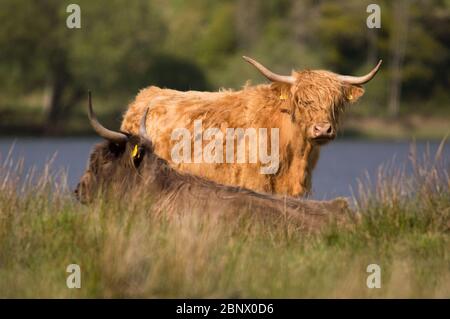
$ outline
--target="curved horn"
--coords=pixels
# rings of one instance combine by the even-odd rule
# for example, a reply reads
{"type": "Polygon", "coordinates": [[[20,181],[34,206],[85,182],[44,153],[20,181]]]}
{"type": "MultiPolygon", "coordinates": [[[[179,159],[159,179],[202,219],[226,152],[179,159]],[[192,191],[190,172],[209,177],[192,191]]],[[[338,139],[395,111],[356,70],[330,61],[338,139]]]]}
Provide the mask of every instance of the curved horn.
{"type": "Polygon", "coordinates": [[[379,69],[382,63],[382,60],[379,60],[378,64],[367,74],[366,75],[357,77],[358,76],[338,75],[339,80],[340,80],[346,83],[351,84],[359,85],[364,84],[368,82],[375,76],[379,69]]]}
{"type": "Polygon", "coordinates": [[[254,66],[266,77],[270,80],[274,82],[281,82],[291,84],[293,84],[295,81],[294,77],[290,76],[285,76],[277,74],[271,71],[258,62],[246,56],[242,57],[248,62],[254,66]]]}
{"type": "Polygon", "coordinates": [[[149,110],[149,108],[147,107],[144,113],[144,114],[141,119],[139,131],[139,136],[150,141],[150,138],[147,133],[146,126],[146,121],[149,110]]]}
{"type": "Polygon", "coordinates": [[[128,138],[125,134],[117,132],[112,131],[104,127],[99,123],[93,110],[92,105],[91,92],[89,92],[89,97],[88,114],[89,120],[91,125],[98,135],[105,139],[115,143],[120,144],[125,143],[128,139],[128,138]]]}

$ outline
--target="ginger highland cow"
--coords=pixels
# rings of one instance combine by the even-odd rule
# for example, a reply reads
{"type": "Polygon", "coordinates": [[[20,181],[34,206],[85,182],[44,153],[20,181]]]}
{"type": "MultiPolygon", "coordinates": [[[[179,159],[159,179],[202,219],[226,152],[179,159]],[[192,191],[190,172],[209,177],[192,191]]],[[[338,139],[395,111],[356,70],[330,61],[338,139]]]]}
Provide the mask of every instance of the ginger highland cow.
{"type": "MultiPolygon", "coordinates": [[[[370,81],[380,68],[381,61],[366,75],[357,77],[337,74],[326,70],[308,70],[294,71],[288,76],[276,74],[251,58],[243,58],[258,69],[271,83],[245,87],[239,91],[200,92],[196,91],[183,92],[151,86],[141,90],[126,112],[120,130],[129,134],[137,134],[139,130],[139,123],[146,109],[149,108],[149,116],[147,120],[149,135],[154,144],[156,154],[169,162],[172,167],[182,172],[188,172],[222,184],[244,187],[255,191],[296,196],[307,195],[311,189],[312,172],[318,160],[321,146],[334,139],[340,124],[341,117],[346,105],[356,102],[365,93],[362,85],[370,81]],[[261,174],[262,163],[258,158],[256,162],[247,161],[243,163],[235,160],[227,162],[201,162],[194,160],[180,162],[173,158],[173,149],[179,142],[172,135],[176,128],[185,128],[194,133],[194,122],[201,120],[204,129],[217,127],[225,137],[227,128],[257,129],[264,128],[269,131],[273,128],[279,128],[278,150],[270,150],[278,152],[278,163],[276,171],[270,174],[261,174]]],[[[234,151],[250,143],[247,135],[233,136],[234,151]]],[[[225,152],[228,136],[223,141],[224,146],[215,150],[225,152]]],[[[191,142],[193,146],[199,140],[199,136],[192,135],[191,142]]],[[[208,144],[208,139],[199,141],[204,146],[208,144]]],[[[250,150],[248,149],[246,159],[250,158],[250,150]]],[[[271,133],[266,138],[271,139],[271,133]]]]}

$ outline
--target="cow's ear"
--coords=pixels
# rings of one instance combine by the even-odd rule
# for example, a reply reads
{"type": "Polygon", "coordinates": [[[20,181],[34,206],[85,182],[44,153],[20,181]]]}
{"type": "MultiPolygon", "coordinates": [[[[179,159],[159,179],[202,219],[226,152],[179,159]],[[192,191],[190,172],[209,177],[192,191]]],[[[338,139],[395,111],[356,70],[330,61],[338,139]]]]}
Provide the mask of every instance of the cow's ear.
{"type": "Polygon", "coordinates": [[[275,82],[271,83],[271,88],[273,93],[278,99],[283,100],[287,100],[290,98],[291,92],[291,85],[289,84],[278,82],[275,82]]]}
{"type": "Polygon", "coordinates": [[[346,100],[351,103],[355,103],[364,93],[365,91],[363,87],[358,85],[348,85],[344,90],[346,100]]]}

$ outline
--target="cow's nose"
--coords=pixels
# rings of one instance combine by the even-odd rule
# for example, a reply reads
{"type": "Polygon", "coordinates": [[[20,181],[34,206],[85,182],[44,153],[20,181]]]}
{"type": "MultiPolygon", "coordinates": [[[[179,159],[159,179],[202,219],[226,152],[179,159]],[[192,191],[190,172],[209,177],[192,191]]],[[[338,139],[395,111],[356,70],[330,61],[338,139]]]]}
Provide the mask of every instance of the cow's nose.
{"type": "Polygon", "coordinates": [[[313,128],[315,138],[316,137],[333,137],[334,135],[334,131],[332,125],[329,123],[318,123],[320,124],[315,124],[313,128]]]}

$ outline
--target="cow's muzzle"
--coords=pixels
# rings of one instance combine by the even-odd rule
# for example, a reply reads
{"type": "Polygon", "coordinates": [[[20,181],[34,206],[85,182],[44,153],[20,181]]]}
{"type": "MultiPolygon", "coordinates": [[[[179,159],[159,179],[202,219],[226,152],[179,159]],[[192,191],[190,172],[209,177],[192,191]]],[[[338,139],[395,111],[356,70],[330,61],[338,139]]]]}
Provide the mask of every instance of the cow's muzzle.
{"type": "Polygon", "coordinates": [[[335,130],[331,124],[326,122],[322,122],[324,123],[318,123],[314,124],[311,128],[311,132],[310,136],[311,136],[314,143],[321,145],[333,140],[334,139],[336,135],[336,131],[335,130]]]}

